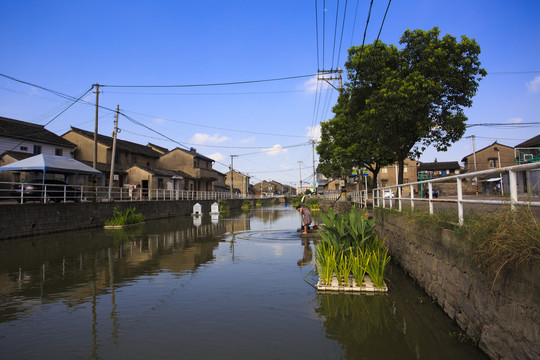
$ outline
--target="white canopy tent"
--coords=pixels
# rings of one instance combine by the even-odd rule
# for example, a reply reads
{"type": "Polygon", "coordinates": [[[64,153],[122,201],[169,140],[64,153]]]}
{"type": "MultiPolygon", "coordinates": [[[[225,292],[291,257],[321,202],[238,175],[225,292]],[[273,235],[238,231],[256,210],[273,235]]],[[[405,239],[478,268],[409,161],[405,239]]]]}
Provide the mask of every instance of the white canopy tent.
{"type": "Polygon", "coordinates": [[[69,157],[60,156],[45,154],[40,154],[35,156],[25,159],[6,165],[0,167],[0,171],[13,171],[36,172],[43,172],[43,178],[45,178],[45,174],[49,173],[69,175],[102,175],[101,172],[74,159],[69,157]]]}

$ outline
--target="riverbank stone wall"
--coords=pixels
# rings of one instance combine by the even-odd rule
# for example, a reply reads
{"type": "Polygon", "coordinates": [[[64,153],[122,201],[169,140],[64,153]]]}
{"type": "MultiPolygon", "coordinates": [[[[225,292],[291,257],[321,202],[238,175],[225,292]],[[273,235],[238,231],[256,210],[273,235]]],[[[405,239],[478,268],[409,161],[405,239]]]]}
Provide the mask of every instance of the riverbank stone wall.
{"type": "MultiPolygon", "coordinates": [[[[105,222],[113,217],[113,209],[117,206],[121,211],[133,207],[148,220],[186,215],[191,215],[193,211],[193,206],[197,203],[201,204],[203,215],[211,212],[211,206],[216,200],[172,200],[170,201],[142,201],[114,202],[48,203],[4,204],[0,205],[0,240],[4,239],[66,231],[103,226],[105,222]]],[[[240,209],[245,200],[239,199],[227,200],[230,210],[240,209]]]]}
{"type": "Polygon", "coordinates": [[[472,341],[477,341],[480,348],[493,359],[540,359],[540,281],[539,274],[540,264],[525,265],[513,270],[506,278],[504,283],[498,282],[494,283],[478,270],[472,263],[463,239],[455,232],[433,226],[412,224],[406,217],[385,211],[376,211],[377,229],[379,235],[385,237],[391,255],[424,289],[463,330],[472,341]]]}

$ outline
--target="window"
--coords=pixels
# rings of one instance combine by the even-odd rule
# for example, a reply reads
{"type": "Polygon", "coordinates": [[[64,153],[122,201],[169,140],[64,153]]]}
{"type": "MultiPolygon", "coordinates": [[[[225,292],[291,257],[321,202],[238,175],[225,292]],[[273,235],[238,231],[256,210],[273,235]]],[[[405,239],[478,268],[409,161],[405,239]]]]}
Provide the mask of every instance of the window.
{"type": "Polygon", "coordinates": [[[382,173],[385,174],[387,173],[387,168],[385,167],[386,168],[382,168],[382,173]]]}
{"type": "Polygon", "coordinates": [[[21,146],[20,149],[22,151],[28,151],[28,147],[26,146],[21,146]]]}
{"type": "Polygon", "coordinates": [[[63,149],[60,149],[56,148],[55,151],[55,155],[58,156],[63,156],[63,149]]]}
{"type": "Polygon", "coordinates": [[[158,178],[158,189],[163,189],[163,178],[158,178]]]}
{"type": "Polygon", "coordinates": [[[497,159],[488,159],[489,163],[489,167],[492,168],[496,168],[497,166],[497,159]]]}
{"type": "Polygon", "coordinates": [[[41,154],[41,146],[38,145],[34,145],[33,148],[33,154],[41,154]]]}
{"type": "Polygon", "coordinates": [[[194,158],[194,168],[199,168],[199,159],[194,158]]]}

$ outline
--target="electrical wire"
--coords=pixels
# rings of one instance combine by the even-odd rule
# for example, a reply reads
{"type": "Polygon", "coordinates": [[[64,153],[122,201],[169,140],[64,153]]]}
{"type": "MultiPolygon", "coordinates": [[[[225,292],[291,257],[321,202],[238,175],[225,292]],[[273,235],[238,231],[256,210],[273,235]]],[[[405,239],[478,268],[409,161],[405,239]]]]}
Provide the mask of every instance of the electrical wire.
{"type": "Polygon", "coordinates": [[[513,128],[511,127],[522,128],[535,127],[540,125],[540,122],[525,122],[523,123],[513,123],[509,124],[497,123],[488,123],[468,124],[466,126],[467,128],[479,126],[486,127],[506,127],[513,128]]]}
{"type": "Polygon", "coordinates": [[[334,37],[333,42],[333,47],[331,65],[331,69],[333,69],[334,60],[336,45],[337,28],[338,24],[339,10],[339,0],[337,0],[336,14],[335,21],[334,37]]]}
{"type": "Polygon", "coordinates": [[[362,54],[365,42],[365,40],[369,23],[372,9],[373,1],[374,0],[371,0],[370,3],[369,12],[368,10],[368,15],[365,28],[364,30],[363,41],[362,40],[361,54],[362,54]]]}
{"type": "Polygon", "coordinates": [[[336,68],[339,68],[339,63],[342,45],[344,30],[346,16],[348,3],[348,0],[346,0],[345,3],[344,13],[343,18],[342,27],[341,31],[340,42],[339,46],[338,55],[336,63],[336,68]]]}
{"type": "Polygon", "coordinates": [[[266,82],[280,81],[310,77],[314,76],[314,74],[309,74],[307,75],[302,75],[286,77],[266,79],[231,82],[219,83],[197,84],[190,84],[168,85],[106,85],[100,85],[100,87],[106,87],[129,88],[176,88],[199,87],[224,86],[250,84],[266,82]]]}
{"type": "Polygon", "coordinates": [[[379,32],[376,39],[376,43],[378,41],[383,28],[388,11],[391,3],[391,0],[389,0],[388,3],[383,19],[381,25],[379,32]]]}
{"type": "Polygon", "coordinates": [[[320,69],[320,62],[319,55],[320,57],[319,45],[319,41],[318,22],[318,9],[317,0],[315,0],[315,13],[316,31],[316,40],[317,58],[317,69],[320,69]]]}

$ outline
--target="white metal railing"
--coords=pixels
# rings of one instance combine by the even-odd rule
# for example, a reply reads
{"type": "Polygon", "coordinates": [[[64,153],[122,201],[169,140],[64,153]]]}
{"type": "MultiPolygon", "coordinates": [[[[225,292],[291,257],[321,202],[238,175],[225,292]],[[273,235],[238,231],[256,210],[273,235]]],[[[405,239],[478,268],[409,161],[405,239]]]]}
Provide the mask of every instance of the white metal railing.
{"type": "Polygon", "coordinates": [[[175,200],[205,200],[236,199],[251,199],[256,196],[234,193],[231,197],[231,192],[221,192],[199,191],[164,189],[113,187],[109,198],[109,188],[105,186],[71,185],[67,185],[60,183],[55,184],[36,182],[28,183],[0,182],[0,200],[14,200],[20,203],[24,203],[28,201],[48,202],[83,201],[96,201],[100,202],[113,201],[152,201],[175,200]]]}
{"type": "Polygon", "coordinates": [[[530,171],[540,169],[540,163],[529,163],[531,164],[520,165],[461,174],[412,183],[396,185],[373,189],[372,191],[373,207],[386,207],[386,201],[391,209],[396,201],[399,212],[402,210],[402,202],[405,201],[409,202],[411,208],[414,209],[415,202],[428,202],[429,212],[433,214],[435,203],[453,203],[457,204],[459,223],[461,226],[463,222],[464,203],[465,204],[510,205],[514,210],[518,205],[527,206],[540,206],[540,202],[527,201],[519,200],[517,174],[525,172],[529,174],[526,179],[530,179],[530,171]],[[463,195],[463,188],[462,183],[464,178],[476,178],[478,183],[478,176],[491,175],[497,175],[507,173],[509,181],[509,200],[479,199],[465,199],[463,195]],[[456,194],[455,198],[433,198],[433,184],[442,182],[446,183],[456,181],[456,194]],[[428,198],[414,198],[414,186],[427,185],[428,198]],[[409,197],[402,197],[402,190],[409,187],[409,197]],[[384,195],[384,190],[389,190],[394,194],[386,198],[384,195]],[[395,188],[397,191],[397,196],[392,192],[395,188]]]}

